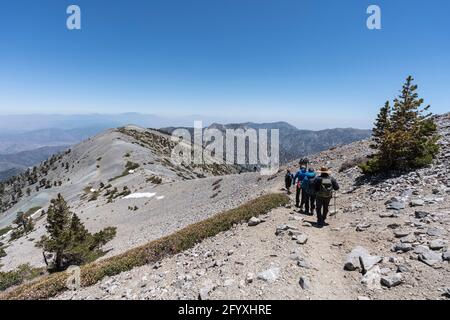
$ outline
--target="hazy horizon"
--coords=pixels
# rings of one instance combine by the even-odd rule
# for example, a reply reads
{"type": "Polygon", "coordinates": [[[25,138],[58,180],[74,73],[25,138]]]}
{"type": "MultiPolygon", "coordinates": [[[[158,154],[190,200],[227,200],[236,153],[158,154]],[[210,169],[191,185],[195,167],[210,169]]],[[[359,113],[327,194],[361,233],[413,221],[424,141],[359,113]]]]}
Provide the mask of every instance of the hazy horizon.
{"type": "Polygon", "coordinates": [[[450,110],[450,102],[447,87],[450,82],[449,41],[444,41],[448,37],[450,4],[449,0],[434,0],[429,2],[404,0],[392,1],[380,0],[376,3],[382,10],[382,30],[369,30],[366,24],[370,2],[365,0],[333,1],[282,0],[278,1],[228,0],[169,1],[119,0],[112,2],[81,0],[75,2],[81,9],[81,30],[68,30],[66,24],[68,3],[48,0],[33,2],[18,0],[2,4],[0,27],[4,31],[0,45],[0,113],[58,113],[67,114],[136,112],[150,114],[164,114],[180,118],[198,114],[222,122],[263,122],[286,121],[300,128],[316,129],[334,127],[370,128],[380,106],[397,95],[408,75],[412,75],[419,87],[418,93],[437,115],[450,110]]]}
{"type": "Polygon", "coordinates": [[[0,115],[0,132],[14,131],[17,132],[26,132],[44,129],[72,129],[96,126],[113,127],[128,124],[134,124],[143,126],[156,128],[169,127],[194,127],[194,121],[202,121],[204,126],[208,126],[214,123],[225,124],[248,123],[246,122],[259,123],[266,123],[285,122],[301,130],[312,130],[316,131],[321,130],[339,128],[351,128],[365,130],[371,129],[371,125],[358,127],[350,123],[343,125],[334,124],[333,118],[323,122],[324,126],[313,126],[291,119],[266,119],[256,117],[252,119],[247,118],[229,117],[218,117],[197,115],[175,116],[171,116],[160,114],[148,114],[136,112],[128,112],[124,113],[87,113],[69,114],[47,113],[13,114],[8,114],[0,115]]]}

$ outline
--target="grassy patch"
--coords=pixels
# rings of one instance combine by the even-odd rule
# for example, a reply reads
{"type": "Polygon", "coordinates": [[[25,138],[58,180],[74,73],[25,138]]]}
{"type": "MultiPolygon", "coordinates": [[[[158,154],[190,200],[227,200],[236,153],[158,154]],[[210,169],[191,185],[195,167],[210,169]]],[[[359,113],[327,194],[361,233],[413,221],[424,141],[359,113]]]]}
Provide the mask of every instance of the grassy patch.
{"type": "Polygon", "coordinates": [[[2,229],[0,229],[0,236],[2,236],[6,234],[7,233],[13,229],[11,228],[13,227],[9,226],[2,229]]]}
{"type": "Polygon", "coordinates": [[[0,291],[3,291],[13,286],[18,285],[26,281],[32,280],[45,272],[45,268],[32,268],[29,264],[25,264],[20,266],[15,270],[6,272],[0,272],[0,291]]]}
{"type": "MultiPolygon", "coordinates": [[[[148,243],[148,244],[130,250],[122,254],[97,262],[91,263],[81,267],[81,282],[83,287],[89,286],[93,285],[107,276],[112,276],[139,266],[156,262],[164,258],[178,253],[188,249],[205,239],[216,235],[221,232],[228,230],[236,223],[246,221],[252,217],[266,213],[275,208],[288,203],[289,199],[286,195],[280,194],[270,194],[262,196],[239,207],[216,215],[203,221],[188,226],[170,235],[148,243]]],[[[45,277],[35,282],[22,285],[7,293],[0,297],[0,299],[46,299],[66,290],[67,273],[56,273],[45,277]]]]}

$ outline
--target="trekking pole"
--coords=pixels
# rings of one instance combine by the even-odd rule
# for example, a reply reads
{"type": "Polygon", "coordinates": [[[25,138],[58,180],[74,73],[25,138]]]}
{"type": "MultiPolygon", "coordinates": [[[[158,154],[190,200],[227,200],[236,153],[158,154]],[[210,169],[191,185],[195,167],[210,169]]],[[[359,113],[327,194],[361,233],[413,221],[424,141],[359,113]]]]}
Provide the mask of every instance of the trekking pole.
{"type": "Polygon", "coordinates": [[[336,192],[333,192],[334,202],[334,216],[337,216],[337,212],[336,201],[336,192]]]}

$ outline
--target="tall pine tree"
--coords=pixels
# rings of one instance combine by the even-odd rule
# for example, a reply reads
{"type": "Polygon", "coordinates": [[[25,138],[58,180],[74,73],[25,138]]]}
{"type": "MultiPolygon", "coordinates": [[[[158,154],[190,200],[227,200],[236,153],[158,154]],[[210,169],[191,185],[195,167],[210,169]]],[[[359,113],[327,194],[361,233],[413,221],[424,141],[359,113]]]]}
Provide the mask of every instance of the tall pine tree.
{"type": "Polygon", "coordinates": [[[428,113],[430,106],[422,107],[424,100],[418,97],[417,91],[418,86],[413,83],[414,79],[411,76],[407,78],[400,95],[394,101],[392,110],[388,101],[383,108],[381,108],[373,130],[373,142],[370,146],[378,151],[373,158],[361,166],[362,170],[366,173],[376,173],[381,171],[398,170],[408,170],[424,166],[430,164],[438,152],[437,139],[438,141],[437,128],[432,117],[432,113],[428,113]]]}

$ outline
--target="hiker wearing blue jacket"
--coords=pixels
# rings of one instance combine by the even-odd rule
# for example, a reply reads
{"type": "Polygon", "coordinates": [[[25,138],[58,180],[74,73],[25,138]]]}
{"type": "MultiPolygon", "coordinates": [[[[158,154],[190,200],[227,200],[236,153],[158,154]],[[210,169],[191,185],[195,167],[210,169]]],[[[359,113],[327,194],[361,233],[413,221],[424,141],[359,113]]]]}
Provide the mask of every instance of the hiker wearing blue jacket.
{"type": "Polygon", "coordinates": [[[316,201],[315,192],[313,186],[314,180],[316,176],[316,174],[313,168],[309,168],[307,172],[306,171],[305,176],[301,184],[302,188],[302,200],[303,198],[303,192],[305,195],[305,213],[308,214],[314,215],[315,205],[315,199],[316,201]],[[311,207],[311,212],[310,210],[311,207]]]}
{"type": "Polygon", "coordinates": [[[300,170],[295,174],[293,184],[296,185],[296,207],[301,209],[302,211],[303,206],[305,203],[306,198],[304,198],[303,193],[302,191],[302,195],[301,203],[299,206],[300,200],[300,191],[302,190],[301,185],[302,182],[306,175],[307,171],[306,166],[302,164],[301,163],[300,170]]]}

